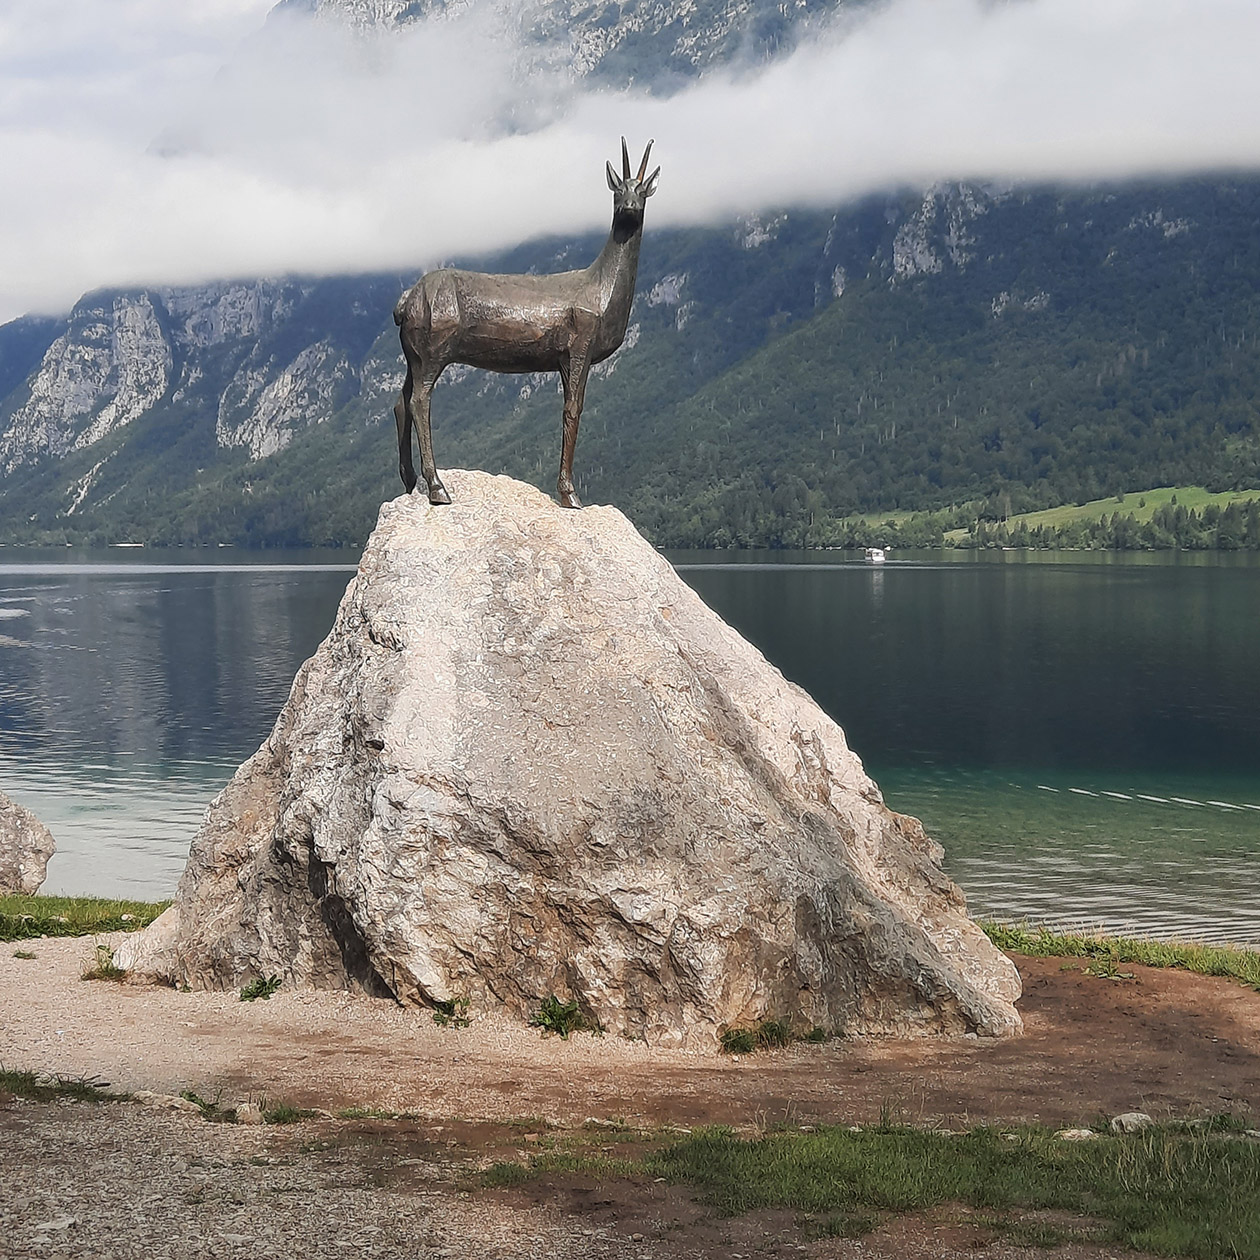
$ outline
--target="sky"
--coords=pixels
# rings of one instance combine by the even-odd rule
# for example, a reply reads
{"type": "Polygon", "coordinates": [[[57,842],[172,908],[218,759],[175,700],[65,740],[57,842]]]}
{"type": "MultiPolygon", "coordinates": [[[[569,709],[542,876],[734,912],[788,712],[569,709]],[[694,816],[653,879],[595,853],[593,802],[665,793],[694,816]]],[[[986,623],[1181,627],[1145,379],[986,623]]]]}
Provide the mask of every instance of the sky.
{"type": "Polygon", "coordinates": [[[584,90],[553,64],[519,72],[520,53],[503,35],[487,0],[475,0],[459,16],[373,37],[324,22],[267,16],[273,0],[4,0],[0,28],[0,323],[26,312],[60,313],[93,288],[190,283],[295,272],[323,274],[396,269],[407,276],[448,257],[502,247],[545,233],[575,233],[603,227],[611,214],[603,167],[625,133],[636,158],[649,137],[663,172],[647,226],[720,222],[740,214],[800,205],[836,205],[868,193],[952,179],[1076,182],[1260,169],[1260,3],[1241,0],[893,0],[836,23],[785,59],[710,74],[675,95],[584,90]]]}

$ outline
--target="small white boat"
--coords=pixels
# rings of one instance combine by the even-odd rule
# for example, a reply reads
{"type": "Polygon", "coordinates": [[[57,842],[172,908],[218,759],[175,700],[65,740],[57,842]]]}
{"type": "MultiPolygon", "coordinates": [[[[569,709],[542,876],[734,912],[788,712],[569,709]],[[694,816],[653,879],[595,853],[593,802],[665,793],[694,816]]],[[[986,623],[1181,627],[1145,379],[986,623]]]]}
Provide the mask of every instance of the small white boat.
{"type": "Polygon", "coordinates": [[[865,549],[865,559],[867,563],[876,564],[882,564],[886,562],[886,555],[884,549],[876,547],[869,547],[865,549]]]}

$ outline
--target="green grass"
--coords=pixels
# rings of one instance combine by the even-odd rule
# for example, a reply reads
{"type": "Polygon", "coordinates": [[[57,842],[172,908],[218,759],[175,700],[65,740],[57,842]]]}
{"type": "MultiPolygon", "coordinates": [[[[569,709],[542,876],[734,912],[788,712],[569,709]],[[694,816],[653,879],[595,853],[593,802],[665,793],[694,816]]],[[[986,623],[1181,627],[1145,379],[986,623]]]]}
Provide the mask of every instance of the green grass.
{"type": "Polygon", "coordinates": [[[796,1040],[787,1021],[768,1019],[750,1028],[727,1028],[720,1035],[720,1045],[722,1052],[730,1054],[750,1054],[758,1050],[782,1048],[796,1040]]]}
{"type": "Polygon", "coordinates": [[[503,1161],[493,1164],[480,1175],[482,1184],[489,1187],[514,1187],[541,1176],[552,1174],[589,1175],[597,1178],[642,1176],[644,1168],[638,1160],[585,1153],[579,1150],[551,1150],[532,1155],[526,1164],[503,1161]]]}
{"type": "Polygon", "coordinates": [[[1121,500],[1114,496],[1077,505],[1070,504],[1040,511],[1014,515],[1008,522],[1012,528],[1022,521],[1031,529],[1038,526],[1061,527],[1079,520],[1095,521],[1118,512],[1124,515],[1132,514],[1138,523],[1149,522],[1157,509],[1170,503],[1175,496],[1178,506],[1199,512],[1210,504],[1223,509],[1233,502],[1241,502],[1260,497],[1260,490],[1210,492],[1197,485],[1159,488],[1126,493],[1121,500]]]}
{"type": "Polygon", "coordinates": [[[180,1096],[196,1105],[200,1110],[203,1119],[217,1123],[235,1123],[235,1117],[232,1111],[221,1106],[222,1094],[221,1089],[213,1100],[208,1100],[190,1089],[181,1090],[180,1096]]]}
{"type": "Polygon", "coordinates": [[[82,980],[101,980],[119,982],[124,981],[127,973],[114,962],[113,949],[99,942],[95,947],[94,955],[85,962],[81,975],[82,980]]]}
{"type": "Polygon", "coordinates": [[[1104,1137],[1088,1143],[1068,1143],[1036,1129],[978,1130],[952,1137],[906,1128],[854,1132],[829,1126],[808,1134],[780,1133],[745,1141],[726,1129],[707,1129],[647,1157],[645,1172],[697,1187],[704,1202],[729,1215],[764,1208],[784,1208],[822,1215],[846,1228],[887,1215],[958,1203],[988,1212],[998,1230],[1027,1231],[1029,1213],[1050,1209],[1086,1217],[1092,1222],[1080,1236],[1198,1260],[1260,1259],[1260,1143],[1235,1137],[1158,1127],[1132,1137],[1104,1137]]]}
{"type": "Polygon", "coordinates": [[[720,1034],[720,1048],[723,1053],[743,1055],[769,1049],[782,1048],[799,1041],[816,1044],[825,1043],[830,1038],[826,1030],[816,1026],[803,1034],[795,1034],[786,1020],[767,1019],[752,1027],[744,1028],[727,1028],[720,1034]]]}
{"type": "Polygon", "coordinates": [[[282,1125],[294,1123],[310,1118],[316,1114],[313,1110],[309,1109],[298,1108],[283,1102],[270,1102],[264,1099],[260,1104],[265,1124],[273,1125],[282,1125]]]}
{"type": "Polygon", "coordinates": [[[57,1076],[26,1070],[7,1069],[0,1065],[0,1091],[26,1100],[43,1102],[66,1098],[82,1101],[106,1101],[117,1100],[126,1096],[107,1093],[104,1083],[86,1078],[57,1076]]]}
{"type": "MultiPolygon", "coordinates": [[[[264,1122],[269,1125],[283,1125],[295,1123],[315,1115],[316,1111],[296,1107],[282,1101],[275,1101],[264,1098],[257,1103],[264,1122]]],[[[181,1092],[181,1096],[199,1107],[203,1119],[218,1123],[236,1123],[236,1108],[222,1106],[222,1090],[212,1100],[208,1100],[189,1088],[181,1092]]]]}
{"type": "MultiPolygon", "coordinates": [[[[1201,514],[1205,507],[1213,505],[1223,510],[1231,504],[1260,498],[1260,490],[1211,492],[1200,486],[1176,486],[1137,491],[1079,504],[1066,504],[1054,508],[1011,515],[1005,523],[1010,531],[1022,524],[1033,530],[1040,526],[1058,530],[1079,521],[1095,523],[1115,514],[1131,515],[1138,524],[1149,522],[1157,510],[1176,501],[1176,505],[1201,514]]],[[[939,513],[905,510],[858,514],[837,518],[839,524],[860,524],[872,528],[889,525],[902,529],[910,525],[956,512],[977,511],[985,505],[983,499],[956,505],[939,513]]],[[[969,536],[969,528],[945,529],[944,539],[947,544],[959,544],[969,536]]]]}
{"type": "Polygon", "coordinates": [[[155,903],[99,898],[12,894],[0,894],[0,941],[18,941],[41,937],[72,937],[145,927],[170,905],[169,901],[155,903]]]}
{"type": "Polygon", "coordinates": [[[435,1024],[440,1027],[451,1027],[459,1029],[471,1027],[471,1019],[467,1014],[470,1004],[467,996],[447,1001],[436,1001],[432,1017],[435,1024]]]}
{"type": "Polygon", "coordinates": [[[981,926],[992,942],[1004,951],[1039,957],[1078,957],[1090,959],[1091,974],[1114,975],[1118,964],[1135,963],[1154,967],[1177,968],[1205,975],[1234,978],[1260,991],[1260,952],[1233,946],[1218,946],[1109,936],[1087,933],[1053,932],[1048,929],[983,921],[981,926]]]}

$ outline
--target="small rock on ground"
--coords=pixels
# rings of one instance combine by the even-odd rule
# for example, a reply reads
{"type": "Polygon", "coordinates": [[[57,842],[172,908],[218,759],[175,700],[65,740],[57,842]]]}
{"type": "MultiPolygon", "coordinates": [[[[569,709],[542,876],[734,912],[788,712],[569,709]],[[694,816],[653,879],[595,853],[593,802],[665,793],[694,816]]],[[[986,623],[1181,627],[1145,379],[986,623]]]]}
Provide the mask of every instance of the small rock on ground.
{"type": "Polygon", "coordinates": [[[1140,1112],[1130,1112],[1118,1115],[1112,1118],[1110,1126],[1112,1132],[1118,1134],[1129,1134],[1138,1133],[1151,1126],[1154,1122],[1150,1115],[1140,1112]]]}

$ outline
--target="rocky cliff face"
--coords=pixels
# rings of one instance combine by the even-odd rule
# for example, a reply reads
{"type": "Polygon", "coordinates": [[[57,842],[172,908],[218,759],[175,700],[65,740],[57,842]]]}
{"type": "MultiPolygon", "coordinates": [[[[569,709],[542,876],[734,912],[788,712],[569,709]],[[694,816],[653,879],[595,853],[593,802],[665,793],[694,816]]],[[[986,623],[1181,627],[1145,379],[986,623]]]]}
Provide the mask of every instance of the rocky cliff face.
{"type": "Polygon", "coordinates": [[[48,347],[34,372],[0,411],[0,472],[9,473],[51,458],[62,461],[82,450],[96,452],[90,466],[64,478],[61,512],[68,517],[83,512],[110,492],[100,470],[126,437],[119,431],[140,419],[192,415],[213,419],[215,443],[223,450],[244,448],[254,460],[283,451],[297,433],[327,420],[361,389],[365,355],[381,329],[399,282],[365,276],[347,286],[345,282],[256,281],[90,295],[75,307],[64,330],[48,347]],[[347,290],[346,305],[332,317],[312,318],[312,307],[326,311],[329,293],[347,290]]]}
{"type": "Polygon", "coordinates": [[[473,1012],[505,1008],[525,1019],[548,994],[575,1000],[610,1033],[711,1049],[721,1029],[772,1017],[847,1033],[1016,1032],[1016,970],[967,917],[961,892],[939,871],[941,852],[916,821],[890,812],[833,721],[702,603],[614,508],[566,512],[530,486],[476,472],[446,477],[455,502],[445,509],[405,496],[386,505],[329,637],[302,669],[272,735],[210,808],[169,915],[123,955],[123,965],[196,987],[224,988],[273,972],[294,986],[361,986],[417,1006],[466,1000],[473,1012]]]}
{"type": "Polygon", "coordinates": [[[0,438],[0,466],[9,471],[44,454],[63,456],[69,451],[89,447],[154,407],[165,396],[171,380],[172,354],[149,294],[83,301],[75,310],[65,333],[54,341],[30,383],[28,399],[18,407],[0,438]]]}

